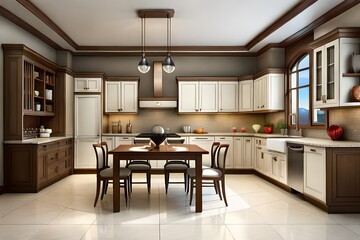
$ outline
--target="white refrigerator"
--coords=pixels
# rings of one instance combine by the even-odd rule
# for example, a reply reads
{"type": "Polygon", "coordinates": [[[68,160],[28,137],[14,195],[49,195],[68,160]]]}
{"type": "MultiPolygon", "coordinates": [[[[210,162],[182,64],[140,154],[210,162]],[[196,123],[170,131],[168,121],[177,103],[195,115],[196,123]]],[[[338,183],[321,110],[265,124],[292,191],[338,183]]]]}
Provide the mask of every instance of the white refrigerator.
{"type": "Polygon", "coordinates": [[[75,150],[74,169],[96,169],[96,158],[95,153],[93,149],[92,144],[100,142],[101,138],[101,116],[102,112],[101,107],[101,95],[75,95],[75,122],[74,126],[75,136],[75,150]]]}

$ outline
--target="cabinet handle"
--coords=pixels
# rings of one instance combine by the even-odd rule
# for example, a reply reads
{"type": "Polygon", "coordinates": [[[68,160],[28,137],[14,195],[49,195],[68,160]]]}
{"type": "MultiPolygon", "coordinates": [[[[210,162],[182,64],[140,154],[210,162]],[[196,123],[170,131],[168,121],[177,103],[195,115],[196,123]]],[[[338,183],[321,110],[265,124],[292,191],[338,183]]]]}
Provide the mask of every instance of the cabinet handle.
{"type": "Polygon", "coordinates": [[[197,109],[195,109],[195,111],[200,111],[197,109]]]}
{"type": "Polygon", "coordinates": [[[130,139],[126,137],[125,137],[122,139],[130,139]]]}
{"type": "Polygon", "coordinates": [[[276,161],[277,161],[277,157],[273,157],[273,160],[276,161]]]}
{"type": "Polygon", "coordinates": [[[194,138],[197,139],[206,139],[208,138],[204,138],[198,137],[200,138],[194,138]]]}
{"type": "Polygon", "coordinates": [[[246,142],[250,142],[250,139],[246,139],[246,142]]]}
{"type": "Polygon", "coordinates": [[[264,108],[264,105],[262,105],[261,108],[264,108]]]}
{"type": "Polygon", "coordinates": [[[263,149],[261,147],[257,147],[257,149],[263,149]]]}
{"type": "Polygon", "coordinates": [[[219,138],[222,139],[226,139],[223,137],[219,138]]]}
{"type": "Polygon", "coordinates": [[[311,152],[316,152],[316,149],[310,149],[311,152]]]}

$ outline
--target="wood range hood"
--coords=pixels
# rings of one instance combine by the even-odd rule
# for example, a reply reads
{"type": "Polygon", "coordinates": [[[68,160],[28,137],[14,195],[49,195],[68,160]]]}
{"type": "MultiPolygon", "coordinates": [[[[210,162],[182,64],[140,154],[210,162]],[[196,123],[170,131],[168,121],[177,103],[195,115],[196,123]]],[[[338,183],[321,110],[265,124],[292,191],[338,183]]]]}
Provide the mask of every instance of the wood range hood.
{"type": "Polygon", "coordinates": [[[158,109],[163,109],[176,108],[177,106],[177,97],[163,97],[162,84],[163,84],[162,73],[163,69],[162,68],[162,62],[156,61],[154,62],[153,63],[153,75],[154,93],[154,97],[146,98],[139,98],[139,107],[141,108],[158,109]]]}

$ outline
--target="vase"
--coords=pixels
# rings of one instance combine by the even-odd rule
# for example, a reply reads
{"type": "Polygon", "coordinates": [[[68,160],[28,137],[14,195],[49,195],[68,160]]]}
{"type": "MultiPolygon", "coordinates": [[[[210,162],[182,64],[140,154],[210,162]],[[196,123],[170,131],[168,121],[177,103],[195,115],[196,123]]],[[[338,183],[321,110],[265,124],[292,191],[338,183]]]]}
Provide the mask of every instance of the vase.
{"type": "Polygon", "coordinates": [[[360,55],[357,55],[354,53],[353,52],[350,56],[349,60],[349,64],[350,68],[351,69],[353,73],[359,73],[360,71],[360,55]]]}

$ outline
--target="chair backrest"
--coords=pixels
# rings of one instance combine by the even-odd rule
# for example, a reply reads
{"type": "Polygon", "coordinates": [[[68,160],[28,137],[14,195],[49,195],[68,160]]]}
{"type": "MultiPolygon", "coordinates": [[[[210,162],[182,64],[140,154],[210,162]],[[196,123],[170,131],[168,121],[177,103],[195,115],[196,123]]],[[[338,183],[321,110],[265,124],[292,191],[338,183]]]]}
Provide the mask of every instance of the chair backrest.
{"type": "Polygon", "coordinates": [[[106,163],[107,159],[106,154],[107,149],[105,148],[108,146],[102,143],[97,143],[99,144],[93,144],[94,151],[95,151],[97,163],[96,161],[96,167],[98,171],[103,169],[107,167],[106,163]]]}
{"type": "Polygon", "coordinates": [[[179,138],[166,138],[167,145],[168,144],[184,144],[185,140],[186,139],[181,137],[179,138]]]}
{"type": "Polygon", "coordinates": [[[219,147],[220,146],[220,142],[213,142],[212,146],[211,147],[211,153],[210,151],[211,157],[210,155],[211,159],[211,166],[209,167],[214,168],[216,165],[216,156],[217,156],[216,154],[219,147]]]}
{"type": "Polygon", "coordinates": [[[216,164],[215,168],[217,168],[221,170],[223,173],[225,170],[226,162],[226,158],[229,146],[229,144],[221,144],[218,149],[217,154],[216,160],[216,164]]]}

